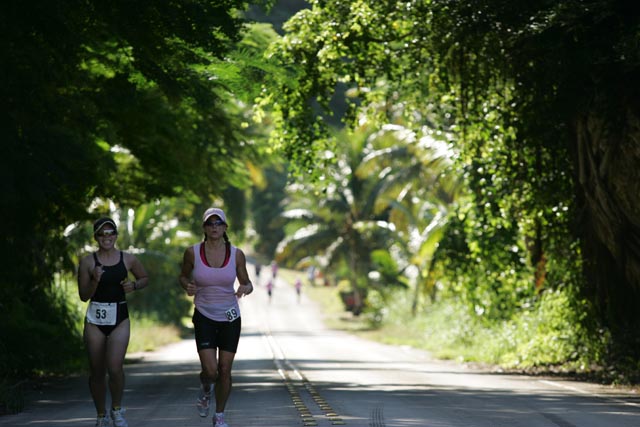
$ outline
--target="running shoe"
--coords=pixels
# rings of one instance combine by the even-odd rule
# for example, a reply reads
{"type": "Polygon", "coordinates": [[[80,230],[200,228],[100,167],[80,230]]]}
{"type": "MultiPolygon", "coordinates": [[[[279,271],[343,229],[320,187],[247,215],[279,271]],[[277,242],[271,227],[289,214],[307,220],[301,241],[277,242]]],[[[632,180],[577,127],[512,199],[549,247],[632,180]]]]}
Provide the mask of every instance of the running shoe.
{"type": "Polygon", "coordinates": [[[209,415],[211,399],[212,389],[213,391],[213,385],[210,385],[208,393],[204,391],[204,388],[200,387],[200,392],[199,396],[197,400],[197,407],[200,417],[206,417],[209,415]]]}
{"type": "Polygon", "coordinates": [[[105,416],[106,417],[98,417],[96,422],[95,427],[111,427],[111,424],[109,418],[105,416]]]}
{"type": "Polygon", "coordinates": [[[216,413],[214,417],[213,418],[213,423],[214,427],[229,427],[227,423],[224,420],[224,413],[216,413]]]}
{"type": "Polygon", "coordinates": [[[110,411],[113,424],[113,427],[128,427],[128,424],[124,417],[125,409],[123,408],[119,408],[121,409],[113,410],[113,409],[110,411]]]}

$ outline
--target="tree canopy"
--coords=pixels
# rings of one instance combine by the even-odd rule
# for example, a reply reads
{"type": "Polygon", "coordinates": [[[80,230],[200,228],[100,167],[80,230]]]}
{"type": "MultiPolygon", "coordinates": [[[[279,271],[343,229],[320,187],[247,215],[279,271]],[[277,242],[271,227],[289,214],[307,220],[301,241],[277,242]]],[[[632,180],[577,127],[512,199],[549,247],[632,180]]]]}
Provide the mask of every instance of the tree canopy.
{"type": "MultiPolygon", "coordinates": [[[[130,206],[177,194],[195,200],[221,194],[227,186],[242,186],[248,175],[244,166],[255,155],[257,148],[240,137],[241,121],[240,103],[242,86],[234,84],[241,79],[228,54],[237,45],[244,25],[240,11],[246,7],[245,0],[173,2],[139,1],[95,2],[8,1],[0,5],[1,121],[3,136],[0,180],[2,187],[1,218],[6,230],[3,237],[0,288],[0,352],[4,355],[20,333],[19,325],[29,323],[36,335],[53,341],[62,337],[42,335],[52,317],[64,322],[64,313],[54,313],[46,292],[55,271],[74,268],[63,232],[67,225],[90,219],[89,209],[95,199],[110,200],[130,206]]],[[[61,348],[60,342],[50,346],[37,338],[38,346],[61,348]]],[[[0,370],[4,371],[6,359],[0,357],[0,370]]]]}
{"type": "Polygon", "coordinates": [[[472,2],[411,0],[399,2],[315,0],[309,9],[300,12],[285,25],[286,34],[275,49],[282,62],[300,64],[298,78],[277,91],[278,136],[296,156],[309,156],[308,164],[319,164],[324,154],[329,108],[318,114],[317,105],[326,107],[337,89],[345,87],[352,107],[345,121],[355,127],[365,122],[377,124],[400,123],[415,130],[423,126],[452,134],[468,190],[466,206],[455,213],[458,234],[447,234],[439,258],[468,281],[465,290],[486,282],[472,296],[472,304],[486,310],[488,300],[504,308],[514,303],[508,295],[519,289],[522,278],[514,278],[507,288],[503,271],[536,271],[530,285],[537,289],[571,287],[592,303],[602,324],[613,331],[615,342],[633,353],[637,350],[640,301],[640,245],[639,152],[637,148],[639,108],[638,88],[627,83],[637,81],[640,71],[638,30],[640,23],[639,5],[615,0],[523,2],[482,1],[472,2]]]}

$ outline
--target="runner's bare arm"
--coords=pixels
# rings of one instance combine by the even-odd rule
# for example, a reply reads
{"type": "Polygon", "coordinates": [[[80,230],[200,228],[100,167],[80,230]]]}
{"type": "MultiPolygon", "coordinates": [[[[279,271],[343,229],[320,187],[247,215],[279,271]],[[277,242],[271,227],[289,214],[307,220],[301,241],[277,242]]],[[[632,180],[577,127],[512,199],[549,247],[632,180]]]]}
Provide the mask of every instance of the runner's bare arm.
{"type": "Polygon", "coordinates": [[[78,290],[80,298],[83,302],[89,300],[95,292],[99,282],[101,273],[101,267],[94,265],[93,257],[89,255],[82,258],[78,270],[78,290]]]}
{"type": "Polygon", "coordinates": [[[125,253],[126,263],[128,270],[132,273],[135,278],[134,282],[127,279],[123,285],[125,292],[131,292],[135,290],[139,290],[145,288],[148,284],[148,275],[143,265],[138,258],[134,255],[129,253],[125,253]]]}
{"type": "Polygon", "coordinates": [[[196,291],[196,287],[191,277],[192,272],[194,267],[195,257],[193,247],[190,247],[185,250],[183,257],[183,260],[180,274],[178,278],[179,283],[182,288],[186,291],[189,296],[194,296],[196,291]]]}
{"type": "Polygon", "coordinates": [[[247,271],[246,264],[246,258],[242,250],[237,249],[236,254],[236,273],[238,281],[240,284],[236,292],[236,296],[241,297],[245,295],[249,295],[253,290],[253,286],[251,282],[247,271]]]}

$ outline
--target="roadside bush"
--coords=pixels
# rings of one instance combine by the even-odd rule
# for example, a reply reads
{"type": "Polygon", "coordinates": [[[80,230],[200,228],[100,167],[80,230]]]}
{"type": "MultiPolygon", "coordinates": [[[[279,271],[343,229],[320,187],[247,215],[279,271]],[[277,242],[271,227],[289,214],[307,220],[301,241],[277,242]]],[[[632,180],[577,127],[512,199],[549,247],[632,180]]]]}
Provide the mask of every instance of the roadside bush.
{"type": "Polygon", "coordinates": [[[592,369],[603,361],[607,350],[608,334],[589,322],[591,310],[586,301],[576,298],[569,289],[544,292],[514,313],[511,319],[488,322],[485,316],[478,314],[460,301],[451,297],[424,305],[416,316],[410,316],[411,291],[393,290],[384,298],[372,291],[368,303],[379,307],[366,314],[369,323],[379,328],[379,335],[383,341],[395,344],[407,344],[430,351],[439,358],[498,364],[509,369],[524,369],[549,366],[560,367],[565,370],[582,371],[592,369]]]}
{"type": "Polygon", "coordinates": [[[379,327],[384,320],[387,314],[389,304],[387,294],[390,292],[377,289],[370,289],[367,293],[363,314],[364,319],[366,320],[370,327],[379,327]]]}
{"type": "Polygon", "coordinates": [[[85,360],[81,336],[77,328],[78,316],[66,297],[67,290],[63,281],[57,276],[55,283],[41,292],[33,292],[29,300],[15,300],[10,304],[3,305],[0,311],[0,414],[19,412],[24,405],[23,390],[25,384],[38,377],[68,373],[79,369],[85,360]]]}
{"type": "Polygon", "coordinates": [[[506,322],[502,325],[497,342],[504,349],[498,361],[506,366],[526,368],[535,366],[563,364],[582,371],[593,364],[601,363],[605,353],[609,335],[603,331],[593,330],[585,323],[591,311],[586,301],[578,299],[567,289],[543,292],[533,308],[521,311],[512,321],[506,322]]]}
{"type": "Polygon", "coordinates": [[[0,381],[0,416],[7,414],[17,413],[23,410],[24,404],[23,382],[2,378],[0,381]]]}

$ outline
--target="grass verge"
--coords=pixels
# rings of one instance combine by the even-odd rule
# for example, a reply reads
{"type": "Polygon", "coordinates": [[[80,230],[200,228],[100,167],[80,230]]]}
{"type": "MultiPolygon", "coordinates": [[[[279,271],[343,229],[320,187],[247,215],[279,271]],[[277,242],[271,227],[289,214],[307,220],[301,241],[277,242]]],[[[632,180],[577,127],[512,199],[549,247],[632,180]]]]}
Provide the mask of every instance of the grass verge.
{"type": "Polygon", "coordinates": [[[151,318],[134,316],[131,320],[131,337],[128,349],[128,353],[146,352],[153,351],[165,345],[177,342],[182,340],[180,326],[163,324],[151,318]]]}

